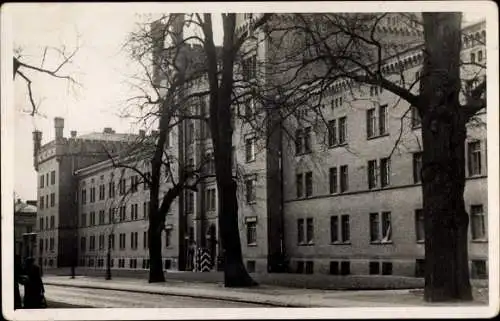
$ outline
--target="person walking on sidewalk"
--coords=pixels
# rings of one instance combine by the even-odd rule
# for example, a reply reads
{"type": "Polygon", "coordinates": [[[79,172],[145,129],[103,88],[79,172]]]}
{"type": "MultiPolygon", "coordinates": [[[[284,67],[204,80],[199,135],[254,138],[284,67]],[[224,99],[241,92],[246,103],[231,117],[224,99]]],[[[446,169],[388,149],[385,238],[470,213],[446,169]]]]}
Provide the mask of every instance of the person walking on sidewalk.
{"type": "Polygon", "coordinates": [[[30,257],[26,259],[25,264],[25,269],[27,276],[27,280],[24,285],[25,289],[24,302],[24,308],[29,309],[37,309],[46,307],[46,303],[44,295],[44,288],[43,283],[41,277],[41,272],[39,267],[35,264],[34,259],[30,257]]]}

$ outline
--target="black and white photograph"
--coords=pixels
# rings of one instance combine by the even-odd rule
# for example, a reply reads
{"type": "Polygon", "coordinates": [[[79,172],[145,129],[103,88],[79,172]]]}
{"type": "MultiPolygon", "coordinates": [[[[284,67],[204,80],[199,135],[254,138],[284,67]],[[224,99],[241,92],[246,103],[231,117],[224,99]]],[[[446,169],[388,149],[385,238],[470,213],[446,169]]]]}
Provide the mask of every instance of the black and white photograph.
{"type": "Polygon", "coordinates": [[[491,1],[332,2],[6,3],[1,7],[2,257],[2,315],[9,320],[289,319],[495,317],[499,312],[499,218],[498,7],[491,1]]]}

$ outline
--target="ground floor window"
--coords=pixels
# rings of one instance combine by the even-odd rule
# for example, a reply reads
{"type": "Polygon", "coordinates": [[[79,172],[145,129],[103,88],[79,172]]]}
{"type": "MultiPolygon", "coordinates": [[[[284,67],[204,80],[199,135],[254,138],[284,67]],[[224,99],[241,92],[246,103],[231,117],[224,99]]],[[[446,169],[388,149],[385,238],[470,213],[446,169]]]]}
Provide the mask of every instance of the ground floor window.
{"type": "Polygon", "coordinates": [[[333,275],[349,275],[350,273],[350,262],[348,261],[330,261],[330,274],[333,275]]]}
{"type": "Polygon", "coordinates": [[[392,273],[393,267],[391,262],[375,262],[373,261],[369,263],[369,274],[372,275],[381,275],[379,274],[386,275],[392,275],[392,273]]]}
{"type": "Polygon", "coordinates": [[[247,263],[247,271],[250,273],[256,272],[255,271],[256,262],[253,260],[248,260],[247,263]]]}
{"type": "Polygon", "coordinates": [[[166,259],[164,263],[165,265],[165,269],[167,269],[167,270],[171,268],[171,261],[170,259],[166,259]]]}
{"type": "Polygon", "coordinates": [[[303,273],[304,269],[304,262],[302,261],[297,261],[296,273],[303,273]]]}
{"type": "Polygon", "coordinates": [[[424,277],[425,275],[425,260],[423,259],[417,259],[415,265],[415,277],[424,277]]]}
{"type": "Polygon", "coordinates": [[[308,274],[313,274],[314,270],[314,262],[312,261],[306,261],[305,269],[305,273],[308,274]]]}
{"type": "Polygon", "coordinates": [[[482,279],[483,278],[487,278],[487,272],[486,261],[484,260],[474,260],[473,259],[472,264],[471,274],[473,278],[478,278],[482,279]]]}

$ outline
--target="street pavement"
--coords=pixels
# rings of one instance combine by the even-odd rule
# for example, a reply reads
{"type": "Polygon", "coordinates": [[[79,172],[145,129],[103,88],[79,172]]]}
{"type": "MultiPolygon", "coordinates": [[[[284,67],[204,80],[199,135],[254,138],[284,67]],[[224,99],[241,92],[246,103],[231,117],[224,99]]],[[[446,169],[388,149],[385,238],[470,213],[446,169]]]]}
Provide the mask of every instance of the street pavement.
{"type": "Polygon", "coordinates": [[[52,308],[83,307],[106,308],[240,308],[263,307],[270,307],[266,305],[199,298],[172,296],[157,294],[134,292],[127,292],[111,290],[82,288],[62,286],[46,285],[46,297],[49,301],[47,307],[52,308]]]}
{"type": "Polygon", "coordinates": [[[43,279],[47,287],[46,296],[52,300],[66,300],[62,302],[88,305],[75,296],[74,301],[64,299],[71,297],[60,287],[67,287],[69,292],[82,293],[95,293],[97,299],[104,304],[124,304],[128,307],[140,307],[136,304],[150,304],[154,305],[159,304],[163,307],[171,307],[169,301],[176,307],[189,307],[191,303],[203,308],[204,300],[208,300],[209,306],[214,308],[214,299],[241,304],[256,304],[279,307],[400,307],[443,306],[455,305],[464,306],[483,306],[488,304],[488,290],[484,288],[474,288],[475,301],[466,304],[458,303],[429,304],[423,301],[423,292],[419,290],[369,290],[349,291],[310,289],[303,289],[269,285],[262,285],[250,288],[225,288],[221,283],[200,283],[182,282],[148,283],[146,279],[128,278],[115,278],[108,280],[98,277],[77,276],[74,280],[67,276],[55,276],[45,275],[43,279]],[[137,299],[145,295],[152,295],[152,301],[137,299]],[[138,296],[129,303],[123,301],[125,297],[133,297],[138,296]],[[50,292],[49,286],[56,286],[54,296],[50,292]],[[113,293],[110,298],[106,299],[110,293],[113,293]],[[179,299],[170,299],[175,296],[179,299]],[[196,305],[197,300],[201,301],[196,305]]]}

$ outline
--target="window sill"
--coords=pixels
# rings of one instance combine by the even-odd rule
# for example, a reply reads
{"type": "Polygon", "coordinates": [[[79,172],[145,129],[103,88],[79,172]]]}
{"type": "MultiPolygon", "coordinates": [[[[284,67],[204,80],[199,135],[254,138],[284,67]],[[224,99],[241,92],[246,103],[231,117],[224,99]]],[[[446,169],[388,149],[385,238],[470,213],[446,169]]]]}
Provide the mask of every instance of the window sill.
{"type": "Polygon", "coordinates": [[[384,137],[390,136],[390,134],[389,133],[385,133],[381,135],[376,135],[368,137],[367,136],[367,140],[373,140],[378,139],[384,137]]]}
{"type": "Polygon", "coordinates": [[[348,145],[347,142],[343,142],[345,143],[340,143],[332,145],[327,146],[329,147],[327,148],[332,149],[343,147],[348,145]]]}
{"type": "Polygon", "coordinates": [[[307,242],[301,242],[303,243],[298,243],[299,246],[313,246],[315,245],[314,242],[310,242],[306,243],[307,242]]]}
{"type": "Polygon", "coordinates": [[[248,163],[252,163],[256,162],[256,161],[255,157],[254,159],[248,160],[246,160],[247,165],[248,163]]]}
{"type": "Polygon", "coordinates": [[[373,245],[380,245],[393,244],[393,241],[371,241],[370,244],[373,245]]]}
{"type": "Polygon", "coordinates": [[[416,243],[422,245],[426,244],[425,243],[425,241],[423,240],[417,240],[416,243]]]}
{"type": "Polygon", "coordinates": [[[471,243],[488,243],[488,240],[486,239],[473,239],[472,238],[471,243]]]}
{"type": "Polygon", "coordinates": [[[257,247],[257,243],[250,243],[246,245],[249,247],[257,247]]]}
{"type": "Polygon", "coordinates": [[[254,200],[252,201],[247,201],[246,204],[249,205],[254,205],[258,202],[254,200]]]}
{"type": "Polygon", "coordinates": [[[330,245],[351,245],[351,242],[349,241],[341,242],[343,241],[338,241],[334,242],[331,242],[330,245]]]}

